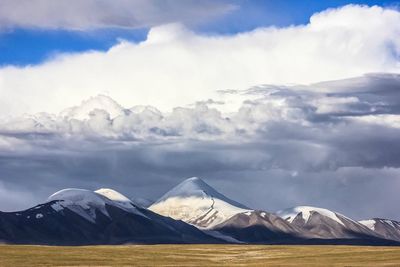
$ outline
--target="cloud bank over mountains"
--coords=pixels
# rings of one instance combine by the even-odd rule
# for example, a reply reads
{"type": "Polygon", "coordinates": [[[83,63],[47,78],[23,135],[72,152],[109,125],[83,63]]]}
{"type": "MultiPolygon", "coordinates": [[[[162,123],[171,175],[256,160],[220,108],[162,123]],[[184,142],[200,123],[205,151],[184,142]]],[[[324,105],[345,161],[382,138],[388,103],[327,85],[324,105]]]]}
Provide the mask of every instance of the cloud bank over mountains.
{"type": "Polygon", "coordinates": [[[369,216],[396,217],[400,210],[387,202],[396,203],[400,199],[394,189],[399,185],[400,145],[400,74],[371,74],[360,77],[314,84],[307,86],[281,86],[265,85],[244,90],[219,92],[225,100],[225,95],[244,100],[237,112],[223,112],[224,101],[217,100],[198,102],[189,107],[178,107],[169,112],[162,112],[151,106],[124,107],[109,97],[101,95],[87,99],[79,105],[68,108],[56,115],[44,112],[5,120],[0,124],[0,146],[2,177],[6,188],[22,181],[45,195],[50,188],[77,187],[94,188],[100,183],[105,186],[112,185],[122,191],[132,188],[142,197],[149,197],[144,192],[155,198],[169,185],[194,174],[206,177],[226,187],[226,183],[232,183],[231,194],[241,196],[240,201],[272,211],[299,204],[322,205],[344,212],[357,210],[359,218],[365,218],[369,216]],[[365,198],[381,199],[373,202],[365,206],[365,198]],[[249,192],[244,194],[240,188],[246,188],[249,192]]]}
{"type": "MultiPolygon", "coordinates": [[[[218,90],[243,90],[253,86],[265,84],[309,84],[324,81],[354,77],[373,72],[399,72],[400,38],[400,12],[392,9],[351,5],[335,9],[331,9],[312,15],[309,24],[280,28],[260,28],[253,31],[231,35],[204,35],[194,32],[179,24],[163,25],[151,28],[145,41],[137,43],[122,41],[104,53],[95,51],[73,54],[60,54],[42,64],[22,67],[8,66],[0,68],[0,114],[16,115],[45,111],[56,113],[94,95],[107,94],[124,106],[137,105],[152,105],[163,111],[169,111],[175,107],[215,98],[218,90]]],[[[239,106],[233,104],[225,107],[234,110],[239,106]]]]}
{"type": "Polygon", "coordinates": [[[331,131],[340,133],[347,136],[344,132],[349,125],[386,127],[396,129],[400,127],[399,115],[400,109],[400,74],[370,74],[360,77],[300,86],[286,86],[268,85],[253,87],[246,90],[219,91],[222,100],[227,97],[239,99],[243,102],[236,112],[224,112],[224,102],[220,100],[199,101],[187,107],[176,107],[170,112],[161,112],[156,107],[139,105],[130,108],[124,107],[108,96],[100,95],[85,100],[79,105],[68,108],[57,114],[43,112],[4,120],[0,126],[0,132],[5,135],[22,134],[39,134],[59,136],[67,138],[94,139],[141,142],[200,140],[208,141],[241,140],[254,140],[268,134],[278,133],[282,137],[288,126],[294,127],[299,134],[289,134],[289,138],[298,138],[300,133],[303,140],[308,136],[307,132],[312,130],[316,139],[317,130],[326,135],[331,131]],[[338,132],[340,126],[346,127],[338,132]]]}

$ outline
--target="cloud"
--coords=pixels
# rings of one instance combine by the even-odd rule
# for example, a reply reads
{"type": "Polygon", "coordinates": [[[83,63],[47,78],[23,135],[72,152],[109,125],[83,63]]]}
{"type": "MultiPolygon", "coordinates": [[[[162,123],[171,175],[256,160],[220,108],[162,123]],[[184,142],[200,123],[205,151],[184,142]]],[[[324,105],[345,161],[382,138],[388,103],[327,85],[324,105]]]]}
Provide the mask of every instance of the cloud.
{"type": "Polygon", "coordinates": [[[193,24],[201,22],[226,13],[236,8],[235,6],[222,1],[203,1],[200,5],[198,1],[142,0],[115,0],[111,1],[103,0],[86,0],[74,1],[60,0],[56,1],[46,0],[23,0],[19,1],[7,0],[0,1],[0,29],[21,28],[67,29],[70,30],[89,30],[103,28],[132,28],[149,27],[162,24],[174,22],[180,22],[188,24],[193,24]]]}
{"type": "MultiPolygon", "coordinates": [[[[106,52],[98,52],[94,51],[75,54],[61,54],[40,65],[20,67],[7,66],[0,69],[0,114],[17,115],[42,111],[57,112],[93,95],[106,94],[125,106],[134,105],[152,105],[163,111],[168,111],[177,106],[182,106],[218,97],[218,90],[243,90],[255,85],[270,84],[309,84],[318,82],[359,76],[372,72],[399,72],[400,40],[400,12],[375,6],[371,7],[350,5],[341,8],[327,10],[312,16],[309,24],[280,28],[261,28],[253,31],[227,36],[197,34],[178,24],[163,25],[151,28],[145,41],[138,43],[122,41],[106,52]]],[[[234,111],[240,106],[241,101],[237,102],[224,94],[225,108],[234,111]]]]}
{"type": "MultiPolygon", "coordinates": [[[[302,86],[258,86],[247,90],[225,92],[245,100],[236,112],[225,113],[222,102],[212,100],[198,103],[190,107],[176,107],[170,112],[163,112],[152,106],[134,106],[128,109],[107,96],[101,95],[84,100],[80,105],[68,108],[58,114],[53,114],[44,112],[3,120],[0,126],[0,132],[4,137],[2,145],[5,149],[13,148],[12,143],[26,139],[31,143],[55,139],[85,140],[98,142],[174,143],[193,141],[200,141],[242,145],[247,142],[257,143],[257,147],[251,149],[270,151],[263,157],[259,157],[260,164],[267,168],[277,167],[292,170],[298,169],[309,170],[355,166],[372,167],[400,167],[396,148],[382,154],[380,147],[395,147],[400,121],[400,76],[392,74],[375,74],[355,78],[302,86]],[[314,152],[297,160],[289,160],[293,155],[314,152]],[[365,138],[358,137],[361,132],[365,138]],[[331,93],[332,87],[335,93],[331,93]]],[[[253,163],[258,161],[251,159],[253,163]]]]}
{"type": "MultiPolygon", "coordinates": [[[[272,211],[290,206],[305,204],[330,208],[346,214],[357,219],[377,216],[399,219],[398,197],[398,176],[400,169],[400,117],[398,105],[400,80],[399,75],[382,73],[316,84],[293,86],[265,85],[239,91],[225,91],[225,93],[245,100],[236,112],[223,113],[223,104],[216,100],[199,102],[189,107],[177,107],[170,112],[163,112],[152,106],[136,106],[127,108],[110,98],[102,95],[90,98],[57,114],[42,113],[27,115],[0,122],[0,179],[9,186],[14,186],[20,191],[37,190],[35,201],[44,201],[49,193],[65,187],[78,187],[94,189],[100,186],[114,188],[130,196],[156,198],[185,177],[196,176],[203,177],[222,191],[248,205],[272,211]],[[364,208],[366,199],[380,199],[368,202],[368,208],[364,208]]],[[[28,198],[13,207],[30,206],[32,198],[28,198]]]]}
{"type": "Polygon", "coordinates": [[[37,198],[34,193],[28,190],[21,190],[20,188],[13,186],[10,187],[6,186],[0,181],[0,210],[3,211],[13,211],[17,209],[22,209],[27,208],[27,203],[37,203],[37,198]]]}

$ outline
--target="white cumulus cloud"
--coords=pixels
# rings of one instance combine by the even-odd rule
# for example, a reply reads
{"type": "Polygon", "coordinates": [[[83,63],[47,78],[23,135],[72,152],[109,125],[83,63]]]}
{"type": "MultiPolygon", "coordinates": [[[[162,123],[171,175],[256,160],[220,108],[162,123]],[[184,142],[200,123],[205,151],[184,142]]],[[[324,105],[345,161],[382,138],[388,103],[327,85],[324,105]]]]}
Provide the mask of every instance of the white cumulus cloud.
{"type": "MultiPolygon", "coordinates": [[[[375,7],[349,5],[341,8],[327,10],[312,16],[308,24],[281,28],[262,28],[249,32],[226,36],[216,35],[204,35],[193,32],[178,24],[170,24],[152,28],[145,41],[137,43],[123,41],[105,52],[89,52],[74,54],[61,54],[40,65],[20,67],[7,66],[0,69],[0,111],[2,115],[16,115],[41,111],[56,112],[97,94],[107,94],[124,106],[135,105],[152,105],[163,111],[168,111],[174,107],[217,98],[217,90],[245,89],[258,84],[307,84],[322,81],[352,77],[372,72],[399,72],[400,38],[400,11],[375,7]]],[[[218,98],[226,103],[228,109],[231,98],[218,98]]],[[[231,110],[239,106],[232,101],[231,110]]]]}

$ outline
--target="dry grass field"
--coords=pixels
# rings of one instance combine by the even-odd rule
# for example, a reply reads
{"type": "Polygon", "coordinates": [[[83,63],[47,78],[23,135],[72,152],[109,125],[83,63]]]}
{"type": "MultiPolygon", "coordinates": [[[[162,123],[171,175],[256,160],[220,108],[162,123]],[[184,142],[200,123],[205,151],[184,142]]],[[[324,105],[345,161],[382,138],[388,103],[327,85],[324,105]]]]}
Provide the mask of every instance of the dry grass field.
{"type": "Polygon", "coordinates": [[[400,247],[368,247],[346,246],[295,246],[219,245],[153,245],[103,246],[69,247],[30,246],[0,245],[0,266],[110,266],[400,266],[400,247]]]}

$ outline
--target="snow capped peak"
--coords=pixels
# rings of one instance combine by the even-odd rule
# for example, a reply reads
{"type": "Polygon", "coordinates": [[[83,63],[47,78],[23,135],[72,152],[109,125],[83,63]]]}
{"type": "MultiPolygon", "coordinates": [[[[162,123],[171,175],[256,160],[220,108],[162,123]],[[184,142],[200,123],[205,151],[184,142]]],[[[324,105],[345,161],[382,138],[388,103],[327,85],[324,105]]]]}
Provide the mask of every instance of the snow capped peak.
{"type": "Polygon", "coordinates": [[[107,96],[103,95],[98,95],[88,99],[84,101],[78,106],[71,107],[64,110],[59,115],[68,119],[76,119],[80,120],[89,119],[92,112],[96,110],[103,110],[107,112],[110,116],[110,118],[114,118],[124,113],[124,108],[111,98],[107,96]]]}
{"type": "Polygon", "coordinates": [[[210,228],[228,219],[236,214],[249,210],[247,207],[226,197],[214,189],[201,179],[197,177],[193,177],[185,180],[161,197],[157,202],[151,205],[149,209],[162,215],[171,217],[175,219],[181,220],[203,228],[210,228]]]}
{"type": "Polygon", "coordinates": [[[48,199],[48,201],[60,200],[77,204],[81,204],[82,206],[86,206],[90,205],[95,206],[103,206],[105,203],[104,199],[96,193],[89,190],[72,188],[67,188],[69,189],[64,189],[57,192],[51,195],[48,199]]]}
{"type": "Polygon", "coordinates": [[[193,177],[185,180],[173,188],[161,197],[157,202],[161,202],[169,198],[174,197],[183,197],[198,196],[202,196],[206,190],[212,193],[211,191],[215,191],[214,190],[198,177],[193,177]]]}
{"type": "Polygon", "coordinates": [[[185,180],[176,186],[164,195],[159,201],[161,201],[166,198],[173,197],[171,196],[179,197],[183,197],[197,195],[203,195],[203,191],[208,191],[211,195],[215,190],[205,183],[204,181],[197,177],[192,177],[185,180]]]}
{"type": "Polygon", "coordinates": [[[61,190],[51,195],[48,199],[48,201],[60,201],[52,205],[54,210],[59,211],[67,208],[71,210],[81,216],[93,222],[95,221],[96,217],[96,210],[98,210],[104,214],[104,215],[108,216],[105,206],[106,202],[104,197],[92,191],[81,189],[70,188],[61,190]]]}
{"type": "Polygon", "coordinates": [[[314,211],[333,220],[343,225],[344,225],[340,218],[336,215],[339,215],[346,218],[345,216],[331,211],[327,209],[320,208],[308,206],[299,206],[295,207],[276,212],[277,215],[291,223],[300,213],[305,222],[307,222],[314,211]]]}
{"type": "Polygon", "coordinates": [[[132,201],[125,196],[118,192],[112,189],[104,188],[102,188],[97,190],[94,192],[100,195],[101,195],[125,208],[129,208],[128,209],[133,207],[132,202],[132,201]]]}
{"type": "Polygon", "coordinates": [[[201,184],[206,184],[201,178],[197,177],[193,176],[195,177],[191,177],[186,179],[181,183],[186,183],[201,184]]]}
{"type": "Polygon", "coordinates": [[[81,216],[91,221],[95,221],[96,217],[96,209],[105,215],[109,216],[105,205],[115,206],[124,210],[145,216],[139,211],[136,208],[129,199],[115,190],[103,188],[94,192],[89,190],[70,188],[61,190],[53,194],[48,198],[48,202],[53,201],[59,201],[56,203],[52,204],[53,209],[57,211],[63,210],[64,208],[68,208],[81,216]]]}
{"type": "Polygon", "coordinates": [[[185,180],[176,186],[160,198],[156,203],[162,202],[170,198],[175,197],[181,198],[194,197],[203,197],[206,195],[219,199],[234,206],[245,209],[249,209],[247,207],[239,203],[228,198],[220,193],[210,186],[199,177],[192,177],[185,180]]]}

